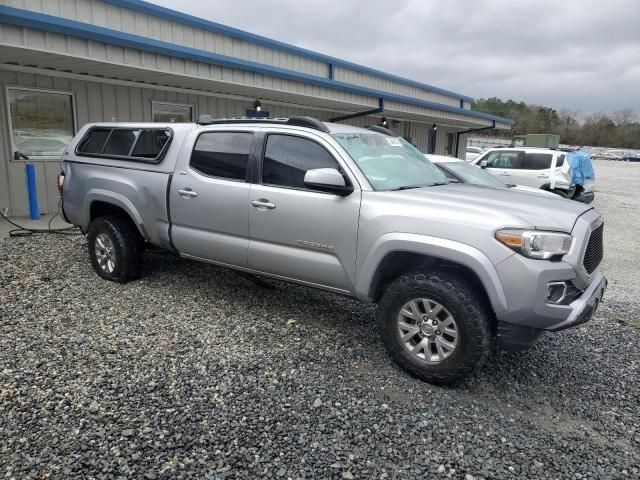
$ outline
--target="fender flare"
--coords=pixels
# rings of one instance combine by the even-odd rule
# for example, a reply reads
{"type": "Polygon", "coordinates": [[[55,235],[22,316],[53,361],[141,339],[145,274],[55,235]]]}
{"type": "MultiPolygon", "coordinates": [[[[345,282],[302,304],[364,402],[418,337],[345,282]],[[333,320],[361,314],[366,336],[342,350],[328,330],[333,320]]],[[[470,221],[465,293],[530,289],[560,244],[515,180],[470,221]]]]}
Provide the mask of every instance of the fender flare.
{"type": "Polygon", "coordinates": [[[84,213],[82,226],[84,231],[87,230],[91,221],[91,205],[96,201],[108,203],[118,207],[125,211],[129,216],[144,239],[148,241],[148,236],[141,216],[132,202],[124,196],[116,192],[100,189],[91,189],[87,192],[86,203],[87,207],[84,213]]]}
{"type": "Polygon", "coordinates": [[[371,300],[370,287],[377,269],[385,257],[392,252],[406,252],[425,255],[450,261],[467,267],[475,273],[483,285],[495,313],[499,313],[508,310],[508,303],[498,274],[493,264],[484,253],[472,246],[457,241],[422,235],[396,232],[386,234],[377,239],[366,256],[364,262],[358,271],[355,289],[356,297],[371,300]]]}

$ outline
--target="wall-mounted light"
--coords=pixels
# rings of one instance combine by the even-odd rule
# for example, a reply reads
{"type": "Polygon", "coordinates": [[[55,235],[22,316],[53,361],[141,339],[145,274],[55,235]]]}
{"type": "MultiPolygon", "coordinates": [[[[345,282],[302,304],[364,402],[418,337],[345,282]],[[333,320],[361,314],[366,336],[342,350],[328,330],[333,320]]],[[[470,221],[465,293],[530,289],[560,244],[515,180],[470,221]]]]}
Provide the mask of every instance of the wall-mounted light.
{"type": "Polygon", "coordinates": [[[435,132],[437,129],[437,125],[435,123],[432,125],[432,128],[435,132]]]}
{"type": "Polygon", "coordinates": [[[254,105],[254,110],[258,111],[256,112],[261,112],[262,110],[262,108],[260,100],[256,99],[254,102],[253,107],[254,105]]]}
{"type": "Polygon", "coordinates": [[[382,117],[380,126],[381,125],[383,127],[388,128],[389,125],[387,120],[386,117],[382,117]]]}

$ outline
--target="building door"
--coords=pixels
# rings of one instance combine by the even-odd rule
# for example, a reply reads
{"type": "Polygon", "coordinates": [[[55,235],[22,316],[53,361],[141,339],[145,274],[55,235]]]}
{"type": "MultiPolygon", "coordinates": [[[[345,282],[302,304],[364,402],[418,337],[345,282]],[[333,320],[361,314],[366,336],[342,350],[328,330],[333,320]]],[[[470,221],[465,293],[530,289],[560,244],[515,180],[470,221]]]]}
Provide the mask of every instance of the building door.
{"type": "Polygon", "coordinates": [[[431,154],[435,154],[436,150],[437,130],[437,128],[433,127],[435,128],[430,128],[428,131],[427,148],[427,153],[431,154]]]}

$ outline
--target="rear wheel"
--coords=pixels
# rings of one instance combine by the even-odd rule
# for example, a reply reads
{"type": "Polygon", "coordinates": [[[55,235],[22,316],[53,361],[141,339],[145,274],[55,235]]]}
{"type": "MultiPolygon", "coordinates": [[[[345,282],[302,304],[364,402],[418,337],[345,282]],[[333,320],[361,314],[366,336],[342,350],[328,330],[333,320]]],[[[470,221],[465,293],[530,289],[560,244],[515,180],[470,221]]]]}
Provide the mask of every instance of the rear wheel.
{"type": "Polygon", "coordinates": [[[97,274],[107,280],[123,283],[139,277],[141,268],[144,248],[144,242],[137,229],[128,218],[121,216],[105,216],[94,219],[89,226],[88,235],[88,247],[92,265],[97,274]]]}
{"type": "Polygon", "coordinates": [[[493,336],[490,326],[490,314],[476,291],[449,272],[438,272],[431,274],[413,272],[399,277],[385,290],[379,306],[378,318],[382,340],[389,353],[401,367],[413,375],[428,382],[441,385],[452,384],[467,376],[484,364],[491,350],[493,336]]]}

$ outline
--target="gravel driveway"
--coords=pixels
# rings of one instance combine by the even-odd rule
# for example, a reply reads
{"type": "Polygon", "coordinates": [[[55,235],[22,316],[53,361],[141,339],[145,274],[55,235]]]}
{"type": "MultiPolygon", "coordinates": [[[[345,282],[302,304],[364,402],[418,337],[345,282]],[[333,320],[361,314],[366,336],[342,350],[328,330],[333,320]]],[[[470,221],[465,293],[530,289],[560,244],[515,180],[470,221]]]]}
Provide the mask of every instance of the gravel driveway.
{"type": "Polygon", "coordinates": [[[123,286],[100,280],[89,267],[84,237],[47,236],[0,240],[0,478],[201,478],[341,478],[638,478],[640,474],[640,264],[636,238],[640,228],[640,165],[596,162],[600,185],[595,206],[606,215],[606,272],[611,282],[606,301],[593,321],[579,328],[546,336],[527,354],[499,352],[478,375],[455,389],[438,388],[413,379],[397,369],[384,353],[373,323],[375,308],[340,296],[276,282],[274,290],[261,289],[228,271],[164,255],[146,254],[144,279],[123,286]]]}

